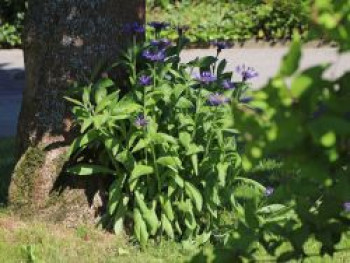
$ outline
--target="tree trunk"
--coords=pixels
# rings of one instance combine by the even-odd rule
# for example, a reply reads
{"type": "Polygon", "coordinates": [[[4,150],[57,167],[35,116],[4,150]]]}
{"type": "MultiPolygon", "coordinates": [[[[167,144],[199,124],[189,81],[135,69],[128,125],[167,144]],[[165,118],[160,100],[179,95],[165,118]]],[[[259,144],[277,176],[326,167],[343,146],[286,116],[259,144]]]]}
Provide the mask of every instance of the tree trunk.
{"type": "Polygon", "coordinates": [[[26,20],[24,36],[24,49],[26,72],[26,86],[19,119],[17,139],[18,145],[19,160],[15,169],[10,187],[9,196],[10,203],[15,210],[27,215],[32,214],[39,216],[51,221],[62,221],[70,225],[75,225],[85,222],[94,222],[101,206],[101,197],[96,194],[100,192],[101,185],[90,178],[84,179],[71,177],[62,173],[66,161],[65,154],[74,134],[70,110],[63,97],[70,86],[72,78],[78,80],[91,75],[97,65],[102,61],[109,63],[115,62],[129,37],[121,29],[124,24],[134,22],[144,23],[145,5],[145,0],[29,0],[29,6],[26,20]]]}

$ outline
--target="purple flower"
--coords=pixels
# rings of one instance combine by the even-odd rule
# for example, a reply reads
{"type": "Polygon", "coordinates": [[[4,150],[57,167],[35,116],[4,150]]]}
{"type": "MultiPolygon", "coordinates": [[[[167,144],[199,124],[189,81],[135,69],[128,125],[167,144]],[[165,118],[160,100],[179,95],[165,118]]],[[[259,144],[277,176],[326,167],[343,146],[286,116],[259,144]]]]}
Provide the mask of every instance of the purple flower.
{"type": "Polygon", "coordinates": [[[134,123],[137,128],[143,128],[147,126],[148,124],[148,122],[144,115],[142,115],[142,114],[138,116],[134,122],[134,123]]]}
{"type": "Polygon", "coordinates": [[[345,211],[346,212],[350,212],[350,202],[345,202],[343,205],[343,207],[345,211]]]}
{"type": "Polygon", "coordinates": [[[144,52],[143,50],[142,56],[151,61],[156,62],[164,61],[165,59],[165,55],[164,50],[153,51],[151,50],[145,50],[144,52]]]}
{"type": "Polygon", "coordinates": [[[237,66],[236,68],[236,72],[242,76],[242,81],[244,81],[244,82],[250,79],[257,77],[259,75],[255,70],[255,69],[251,67],[247,67],[243,64],[242,66],[237,66]]]}
{"type": "Polygon", "coordinates": [[[271,196],[274,192],[274,188],[272,187],[266,187],[265,194],[266,198],[267,197],[271,196]]]}
{"type": "Polygon", "coordinates": [[[152,81],[152,80],[151,76],[143,75],[139,77],[139,84],[142,86],[147,86],[151,85],[152,81]]]}
{"type": "Polygon", "coordinates": [[[235,88],[235,84],[229,80],[224,80],[222,83],[222,87],[227,90],[233,89],[235,88]]]}
{"type": "Polygon", "coordinates": [[[137,34],[141,34],[145,32],[145,27],[141,24],[139,24],[136,22],[132,23],[131,23],[124,25],[123,30],[123,32],[128,33],[137,34]]]}
{"type": "Polygon", "coordinates": [[[207,71],[203,72],[197,76],[196,75],[196,80],[200,82],[202,84],[208,84],[216,81],[217,80],[216,76],[214,76],[211,72],[207,71]]]}
{"type": "Polygon", "coordinates": [[[231,102],[230,101],[230,99],[221,94],[217,93],[209,95],[208,100],[208,104],[211,106],[217,106],[231,102]]]}
{"type": "Polygon", "coordinates": [[[211,44],[217,47],[217,52],[219,53],[224,49],[231,48],[229,47],[233,46],[228,43],[224,41],[213,41],[215,42],[211,42],[211,44]]]}
{"type": "Polygon", "coordinates": [[[171,41],[169,39],[163,38],[165,39],[155,40],[151,40],[151,45],[157,47],[159,49],[164,49],[171,45],[171,41]]]}
{"type": "Polygon", "coordinates": [[[168,28],[170,24],[165,22],[153,21],[154,22],[150,22],[149,25],[150,26],[154,28],[157,32],[160,32],[162,30],[167,28],[167,26],[168,28]]]}
{"type": "Polygon", "coordinates": [[[241,103],[247,104],[248,103],[252,101],[254,99],[251,97],[244,97],[246,98],[242,98],[238,101],[241,103]]]}

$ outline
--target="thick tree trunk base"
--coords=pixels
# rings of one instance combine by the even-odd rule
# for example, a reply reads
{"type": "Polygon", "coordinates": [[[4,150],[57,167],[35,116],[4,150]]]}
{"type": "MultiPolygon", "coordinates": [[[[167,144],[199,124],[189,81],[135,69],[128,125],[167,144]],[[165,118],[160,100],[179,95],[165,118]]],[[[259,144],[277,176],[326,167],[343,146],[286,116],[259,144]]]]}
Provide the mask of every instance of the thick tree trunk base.
{"type": "MultiPolygon", "coordinates": [[[[74,138],[74,121],[71,117],[70,105],[63,98],[70,90],[72,81],[86,83],[95,72],[95,68],[101,61],[110,64],[118,60],[120,53],[132,40],[132,36],[123,32],[122,27],[127,23],[137,22],[144,23],[145,0],[124,1],[126,0],[29,0],[23,40],[26,70],[26,85],[18,124],[17,145],[19,161],[15,169],[10,187],[9,202],[15,212],[24,216],[33,216],[54,222],[62,222],[69,226],[76,226],[83,223],[96,223],[104,208],[104,197],[108,184],[108,179],[98,177],[81,178],[64,174],[67,148],[74,138]]],[[[117,79],[118,72],[112,72],[112,78],[117,79]]]]}
{"type": "Polygon", "coordinates": [[[55,223],[62,223],[69,227],[76,227],[83,224],[96,224],[103,213],[105,209],[105,199],[106,193],[105,178],[82,178],[64,174],[67,147],[50,150],[38,146],[36,147],[30,147],[22,157],[16,166],[11,183],[9,194],[10,207],[13,212],[25,218],[34,218],[55,223]]]}

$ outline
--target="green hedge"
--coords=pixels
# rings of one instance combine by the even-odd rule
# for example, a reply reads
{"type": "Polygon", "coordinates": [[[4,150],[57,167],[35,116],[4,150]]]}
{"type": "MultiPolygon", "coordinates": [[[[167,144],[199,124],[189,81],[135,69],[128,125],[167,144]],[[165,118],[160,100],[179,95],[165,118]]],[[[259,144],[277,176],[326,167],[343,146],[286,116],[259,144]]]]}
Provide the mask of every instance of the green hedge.
{"type": "MultiPolygon", "coordinates": [[[[243,41],[251,39],[270,40],[290,39],[293,31],[297,31],[303,35],[307,30],[307,20],[309,12],[307,7],[309,0],[297,0],[293,1],[285,0],[247,0],[227,1],[223,0],[219,1],[209,0],[202,1],[184,0],[180,1],[168,0],[147,0],[147,21],[166,21],[175,26],[187,24],[190,28],[187,35],[191,42],[198,43],[202,43],[217,39],[223,39],[233,41],[243,41]]],[[[26,1],[22,0],[2,0],[0,15],[0,47],[14,47],[22,45],[20,36],[22,29],[24,15],[26,7],[26,1]]],[[[162,35],[171,39],[175,39],[177,35],[173,29],[166,32],[162,35]]]]}

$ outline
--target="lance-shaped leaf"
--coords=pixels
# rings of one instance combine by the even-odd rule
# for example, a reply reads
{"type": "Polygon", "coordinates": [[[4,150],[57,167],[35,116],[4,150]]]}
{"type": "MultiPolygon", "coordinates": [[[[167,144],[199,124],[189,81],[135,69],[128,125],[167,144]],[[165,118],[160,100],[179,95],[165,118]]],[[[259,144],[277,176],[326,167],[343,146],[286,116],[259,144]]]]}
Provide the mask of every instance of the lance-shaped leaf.
{"type": "Polygon", "coordinates": [[[99,132],[95,130],[90,130],[85,134],[75,139],[71,145],[67,154],[68,156],[69,157],[78,150],[81,149],[85,148],[85,146],[86,146],[95,140],[99,137],[99,132]]]}
{"type": "Polygon", "coordinates": [[[151,235],[155,235],[160,225],[160,223],[157,217],[155,210],[155,205],[153,209],[149,209],[144,201],[144,200],[141,194],[137,191],[135,191],[135,198],[143,218],[144,218],[149,230],[151,235]]]}
{"type": "Polygon", "coordinates": [[[133,218],[134,220],[134,233],[136,237],[140,243],[142,247],[145,247],[148,241],[149,237],[149,233],[148,233],[146,224],[143,218],[139,209],[138,208],[134,208],[133,218]]]}
{"type": "Polygon", "coordinates": [[[78,165],[68,168],[67,171],[69,173],[77,175],[84,176],[99,174],[113,174],[116,172],[106,167],[98,165],[82,164],[78,164],[78,165]]]}
{"type": "Polygon", "coordinates": [[[199,190],[192,184],[188,182],[186,182],[185,185],[185,190],[187,194],[191,199],[194,203],[198,211],[201,211],[203,206],[203,198],[199,190]]]}
{"type": "Polygon", "coordinates": [[[161,221],[162,227],[164,231],[168,236],[169,238],[174,239],[174,231],[171,223],[165,214],[162,214],[161,217],[161,221]]]}
{"type": "Polygon", "coordinates": [[[138,179],[142,176],[154,173],[154,168],[150,166],[142,165],[136,165],[133,170],[129,179],[129,182],[132,182],[138,179]]]}

